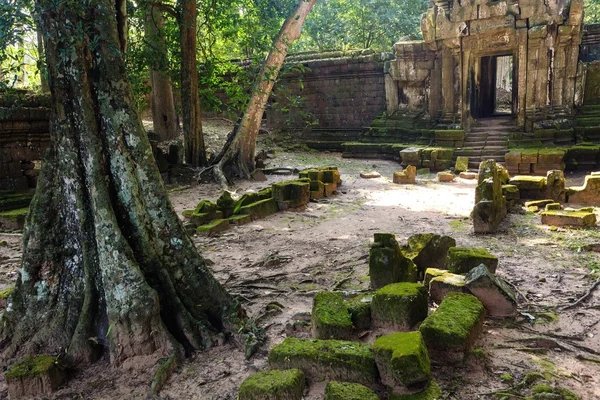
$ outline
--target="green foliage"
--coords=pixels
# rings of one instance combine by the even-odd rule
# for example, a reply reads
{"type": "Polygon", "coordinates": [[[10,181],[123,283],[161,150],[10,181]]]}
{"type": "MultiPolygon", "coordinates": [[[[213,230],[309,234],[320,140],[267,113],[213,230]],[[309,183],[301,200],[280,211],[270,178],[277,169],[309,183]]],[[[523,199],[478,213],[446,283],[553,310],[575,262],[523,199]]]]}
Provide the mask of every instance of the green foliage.
{"type": "Polygon", "coordinates": [[[600,0],[584,0],[585,8],[585,21],[584,19],[585,24],[596,24],[600,23],[600,0]]]}

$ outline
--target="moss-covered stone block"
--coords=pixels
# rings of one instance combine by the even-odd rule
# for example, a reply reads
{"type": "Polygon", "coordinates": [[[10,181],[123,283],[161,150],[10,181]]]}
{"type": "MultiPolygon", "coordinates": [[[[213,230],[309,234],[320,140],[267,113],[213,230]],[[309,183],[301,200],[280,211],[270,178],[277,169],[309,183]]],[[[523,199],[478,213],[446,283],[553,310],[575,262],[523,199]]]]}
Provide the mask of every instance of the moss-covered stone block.
{"type": "Polygon", "coordinates": [[[313,180],[311,181],[310,182],[310,199],[313,200],[318,200],[324,198],[324,185],[322,181],[318,180],[313,180]]]}
{"type": "Polygon", "coordinates": [[[246,193],[235,202],[234,210],[234,214],[239,214],[244,212],[241,211],[242,207],[247,206],[253,204],[262,200],[266,200],[272,198],[272,188],[268,187],[257,192],[250,193],[246,193]]]}
{"type": "Polygon", "coordinates": [[[41,355],[34,357],[27,357],[22,361],[10,367],[5,375],[8,388],[9,398],[14,399],[29,397],[38,397],[49,394],[57,390],[65,378],[64,370],[58,366],[56,357],[48,355],[41,355]]]}
{"type": "Polygon", "coordinates": [[[312,336],[317,339],[351,339],[353,331],[353,326],[350,313],[344,301],[342,294],[338,292],[321,292],[316,294],[313,300],[312,315],[312,336]]]}
{"type": "Polygon", "coordinates": [[[455,177],[453,173],[447,171],[437,172],[437,178],[439,182],[447,183],[448,182],[453,182],[455,177]]]}
{"type": "Polygon", "coordinates": [[[464,284],[471,294],[477,297],[486,309],[488,315],[496,317],[506,317],[515,315],[517,308],[516,296],[513,290],[503,281],[491,273],[486,266],[482,264],[470,271],[464,278],[464,284]]]}
{"type": "Polygon", "coordinates": [[[204,236],[213,236],[226,230],[229,229],[229,221],[226,219],[216,219],[209,223],[204,225],[198,226],[196,230],[197,234],[204,236]]]}
{"type": "Polygon", "coordinates": [[[305,379],[304,374],[301,370],[295,369],[287,370],[272,370],[255,373],[246,378],[239,389],[238,400],[302,400],[305,387],[305,379]]]}
{"type": "Polygon", "coordinates": [[[327,197],[331,197],[336,193],[337,189],[337,184],[335,183],[324,183],[324,196],[327,197]]]}
{"type": "Polygon", "coordinates": [[[446,266],[446,262],[449,249],[456,246],[456,241],[452,237],[430,233],[411,235],[413,236],[409,237],[407,245],[403,249],[404,255],[413,260],[419,271],[419,277],[423,277],[424,271],[428,268],[435,268],[444,269],[446,266]]]}
{"type": "Polygon", "coordinates": [[[436,277],[441,276],[449,272],[450,271],[442,269],[436,268],[427,268],[424,275],[423,282],[424,287],[427,289],[429,288],[429,284],[432,279],[436,277]]]}
{"type": "Polygon", "coordinates": [[[416,167],[412,165],[408,165],[403,171],[395,172],[393,174],[393,183],[402,184],[415,184],[416,180],[416,167]]]}
{"type": "Polygon", "coordinates": [[[509,185],[502,185],[502,193],[504,197],[505,197],[507,201],[514,200],[519,200],[520,198],[520,194],[519,190],[517,186],[508,184],[509,185]]]}
{"type": "Polygon", "coordinates": [[[258,201],[242,207],[238,210],[240,211],[235,214],[246,214],[251,216],[253,220],[264,218],[275,213],[279,212],[279,208],[276,200],[272,198],[267,199],[258,201]]]}
{"type": "Polygon", "coordinates": [[[428,311],[426,288],[422,285],[416,283],[402,282],[388,285],[378,290],[374,293],[371,307],[371,314],[372,324],[376,327],[381,328],[387,331],[407,331],[426,318],[428,311]]]}
{"type": "Polygon", "coordinates": [[[221,196],[217,200],[216,204],[217,206],[217,210],[221,211],[223,215],[223,218],[228,218],[232,216],[234,211],[235,205],[235,200],[231,197],[231,193],[227,191],[224,191],[221,196]]]}
{"type": "Polygon", "coordinates": [[[359,384],[343,382],[328,382],[325,391],[324,400],[380,400],[379,396],[369,388],[359,384]]]}
{"type": "Polygon", "coordinates": [[[405,394],[395,394],[391,389],[387,400],[443,400],[443,395],[441,390],[437,383],[432,379],[423,390],[415,393],[405,394]]]}
{"type": "Polygon", "coordinates": [[[310,181],[300,180],[296,180],[292,181],[287,181],[275,183],[272,186],[272,197],[276,200],[280,210],[286,210],[289,208],[297,208],[304,207],[310,201],[310,181]]]}
{"type": "Polygon", "coordinates": [[[545,211],[551,211],[562,210],[562,205],[559,203],[550,203],[545,205],[545,211]]]}
{"type": "Polygon", "coordinates": [[[346,301],[346,305],[350,314],[351,319],[354,327],[357,331],[364,331],[370,329],[371,323],[371,305],[373,296],[370,294],[363,294],[365,295],[360,295],[350,300],[346,301]]]}
{"type": "Polygon", "coordinates": [[[485,317],[485,309],[483,305],[476,297],[469,294],[453,292],[448,294],[437,309],[423,321],[419,328],[428,349],[430,358],[440,362],[459,362],[463,360],[481,331],[485,317]]]}
{"type": "Polygon", "coordinates": [[[420,332],[415,331],[413,332],[401,332],[379,337],[375,342],[373,346],[377,366],[381,377],[382,383],[391,388],[397,393],[406,392],[406,389],[427,382],[431,378],[430,363],[427,349],[420,332]]]}
{"type": "Polygon", "coordinates": [[[16,193],[4,191],[0,196],[0,212],[21,209],[28,207],[31,202],[33,195],[28,193],[16,193]]]}
{"type": "Polygon", "coordinates": [[[591,212],[581,211],[554,210],[552,211],[545,211],[541,213],[541,220],[542,224],[547,225],[560,227],[562,226],[585,227],[592,227],[596,226],[597,221],[595,213],[591,212]]]}
{"type": "Polygon", "coordinates": [[[374,242],[370,250],[369,265],[369,273],[371,281],[371,287],[376,289],[395,282],[416,282],[417,278],[417,268],[413,261],[403,255],[400,247],[393,234],[383,233],[376,233],[374,236],[374,242]]]}
{"type": "Polygon", "coordinates": [[[251,222],[252,222],[252,218],[250,215],[244,214],[241,214],[237,215],[233,215],[226,219],[228,220],[230,225],[239,226],[247,224],[251,222]]]}
{"type": "Polygon", "coordinates": [[[17,230],[22,230],[24,227],[25,221],[30,208],[26,207],[7,211],[0,212],[0,230],[10,231],[17,230]]]}
{"type": "Polygon", "coordinates": [[[447,263],[447,267],[450,272],[457,274],[464,274],[483,263],[492,273],[495,273],[498,263],[498,258],[490,253],[487,249],[481,248],[468,248],[454,247],[449,249],[447,263]]]}
{"type": "Polygon", "coordinates": [[[469,157],[462,156],[458,156],[455,165],[455,172],[464,172],[468,171],[469,167],[469,157]]]}
{"type": "Polygon", "coordinates": [[[465,276],[448,272],[447,273],[431,278],[428,288],[430,299],[439,305],[449,292],[466,292],[467,290],[465,284],[465,276]]]}
{"type": "Polygon", "coordinates": [[[272,349],[269,355],[269,366],[276,369],[285,369],[296,368],[302,370],[310,381],[327,381],[331,380],[358,383],[373,387],[378,383],[379,376],[373,352],[371,346],[355,342],[346,341],[286,338],[283,342],[272,349]]]}

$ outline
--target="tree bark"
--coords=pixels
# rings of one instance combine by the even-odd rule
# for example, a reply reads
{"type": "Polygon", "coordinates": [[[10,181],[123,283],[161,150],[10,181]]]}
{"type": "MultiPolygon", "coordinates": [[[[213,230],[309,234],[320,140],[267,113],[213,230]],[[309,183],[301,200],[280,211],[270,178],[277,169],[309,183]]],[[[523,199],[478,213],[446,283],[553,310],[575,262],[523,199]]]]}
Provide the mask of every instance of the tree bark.
{"type": "Polygon", "coordinates": [[[236,175],[247,180],[254,169],[255,163],[254,159],[258,134],[264,112],[275,82],[286,58],[288,49],[300,36],[302,27],[307,16],[318,0],[300,0],[292,13],[285,21],[275,39],[273,46],[263,64],[256,78],[251,97],[237,129],[235,136],[219,161],[215,172],[222,185],[226,183],[225,176],[236,175]]]}
{"type": "Polygon", "coordinates": [[[152,49],[151,58],[149,68],[150,81],[152,90],[151,97],[151,103],[154,133],[157,135],[159,141],[168,141],[177,139],[178,135],[178,121],[175,107],[172,87],[170,78],[166,72],[168,55],[167,47],[164,35],[164,19],[161,10],[153,6],[149,6],[146,12],[145,33],[148,44],[152,49]]]}
{"type": "Polygon", "coordinates": [[[47,73],[45,65],[43,60],[44,58],[44,48],[42,35],[38,27],[36,34],[37,38],[38,60],[37,64],[40,77],[41,88],[43,93],[49,93],[49,87],[47,77],[47,73]]]}
{"type": "Polygon", "coordinates": [[[93,3],[37,0],[38,20],[44,36],[52,102],[51,129],[52,143],[44,160],[37,190],[31,205],[24,232],[24,252],[17,284],[0,322],[0,345],[5,363],[15,357],[37,353],[66,355],[65,360],[74,364],[91,362],[104,355],[114,364],[143,369],[167,356],[171,359],[211,345],[213,336],[219,332],[236,333],[246,317],[243,310],[210,273],[169,202],[147,138],[132,101],[119,40],[114,0],[98,0],[93,3]]]}
{"type": "Polygon", "coordinates": [[[205,147],[203,138],[197,67],[197,54],[196,35],[197,17],[196,0],[179,0],[180,20],[181,54],[182,59],[181,70],[181,89],[183,120],[183,128],[186,163],[194,167],[204,166],[207,164],[205,147]]]}

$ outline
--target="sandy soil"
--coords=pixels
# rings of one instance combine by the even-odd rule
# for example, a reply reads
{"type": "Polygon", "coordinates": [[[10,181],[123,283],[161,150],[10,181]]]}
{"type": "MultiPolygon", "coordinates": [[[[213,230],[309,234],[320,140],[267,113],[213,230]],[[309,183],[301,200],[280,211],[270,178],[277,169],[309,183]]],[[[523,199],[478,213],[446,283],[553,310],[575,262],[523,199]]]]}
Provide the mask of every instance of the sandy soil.
{"type": "MultiPolygon", "coordinates": [[[[251,373],[265,368],[268,350],[289,335],[307,335],[301,331],[292,332],[286,325],[310,310],[314,293],[336,287],[349,293],[368,289],[368,253],[374,232],[393,232],[401,243],[415,233],[430,232],[454,236],[459,246],[487,248],[501,259],[497,274],[512,283],[521,293],[520,316],[513,320],[487,320],[484,333],[474,346],[486,353],[485,361],[452,368],[433,368],[433,374],[449,399],[487,399],[500,398],[489,393],[512,386],[500,378],[508,372],[517,382],[529,371],[542,371],[558,384],[573,390],[584,399],[600,399],[600,362],[583,361],[582,357],[600,359],[600,288],[579,306],[561,312],[559,308],[581,297],[594,281],[600,269],[598,254],[583,250],[586,244],[600,243],[600,234],[596,229],[552,231],[540,224],[540,217],[533,214],[510,214],[496,235],[474,236],[468,216],[473,206],[475,182],[459,180],[444,184],[434,182],[434,175],[420,177],[416,185],[402,186],[391,183],[392,172],[399,167],[393,162],[374,160],[349,160],[340,158],[338,154],[277,152],[270,165],[302,167],[338,165],[344,181],[337,196],[319,203],[312,203],[301,212],[283,212],[245,226],[233,228],[216,238],[193,238],[201,253],[211,261],[213,273],[232,292],[240,296],[249,312],[266,331],[269,340],[261,351],[249,360],[245,360],[242,352],[230,344],[197,353],[169,381],[160,396],[166,399],[235,399],[240,383],[251,373]],[[359,171],[374,169],[381,173],[381,178],[366,180],[359,177],[359,171]]],[[[150,379],[148,373],[124,373],[100,363],[74,377],[67,386],[49,398],[58,399],[144,399],[150,379]]],[[[0,289],[14,281],[21,251],[20,236],[0,234],[0,289]]],[[[215,200],[222,192],[215,184],[171,189],[172,203],[177,212],[191,208],[201,199],[215,200]]],[[[257,190],[285,177],[269,177],[269,182],[242,182],[232,189],[237,197],[249,190],[257,190]]],[[[321,385],[309,393],[307,399],[320,399],[321,385]]],[[[3,383],[0,397],[7,397],[3,383]]],[[[573,176],[573,182],[580,181],[581,176],[573,176]]]]}

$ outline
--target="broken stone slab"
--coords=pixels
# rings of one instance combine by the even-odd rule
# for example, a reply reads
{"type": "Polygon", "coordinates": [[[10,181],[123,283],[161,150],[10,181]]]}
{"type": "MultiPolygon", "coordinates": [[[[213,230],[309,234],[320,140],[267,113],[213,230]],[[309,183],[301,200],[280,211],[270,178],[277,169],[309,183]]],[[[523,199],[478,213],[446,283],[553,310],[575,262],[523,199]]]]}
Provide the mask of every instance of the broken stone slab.
{"type": "Polygon", "coordinates": [[[486,248],[469,248],[453,247],[449,249],[448,254],[447,266],[449,271],[456,274],[464,274],[483,263],[493,274],[495,273],[498,265],[498,258],[490,253],[486,248]]]}
{"type": "Polygon", "coordinates": [[[587,175],[585,179],[583,186],[577,187],[570,187],[567,191],[566,198],[568,203],[572,203],[576,204],[585,205],[600,206],[600,175],[587,175]]]}
{"type": "Polygon", "coordinates": [[[65,373],[58,365],[56,357],[48,355],[42,355],[34,357],[28,357],[9,368],[5,374],[8,390],[9,399],[14,399],[34,397],[41,397],[49,394],[57,390],[65,378],[65,373]]]}
{"type": "Polygon", "coordinates": [[[374,293],[371,305],[371,318],[373,326],[388,331],[407,331],[427,317],[428,310],[426,289],[423,285],[416,283],[402,282],[388,285],[378,290],[374,293]]]}
{"type": "Polygon", "coordinates": [[[596,216],[593,212],[579,211],[556,210],[554,211],[545,211],[541,213],[541,221],[543,225],[548,225],[560,227],[563,226],[586,227],[595,227],[597,222],[596,216]]]}
{"type": "Polygon", "coordinates": [[[373,298],[372,294],[364,294],[356,297],[345,302],[351,317],[352,324],[357,331],[365,331],[370,329],[371,325],[371,303],[373,298]]]}
{"type": "Polygon", "coordinates": [[[428,349],[431,360],[441,363],[455,363],[463,361],[482,329],[485,316],[485,307],[475,296],[463,293],[454,292],[448,294],[437,309],[423,321],[419,328],[428,349]]]}
{"type": "Polygon", "coordinates": [[[369,265],[369,273],[371,281],[371,287],[375,289],[380,288],[391,283],[402,282],[416,282],[417,278],[417,268],[414,262],[410,259],[404,256],[398,243],[396,240],[395,235],[387,233],[376,233],[374,236],[374,242],[370,250],[369,265]]]}
{"type": "Polygon", "coordinates": [[[437,173],[437,178],[439,182],[453,182],[455,177],[453,173],[445,171],[443,171],[437,173]]]}
{"type": "Polygon", "coordinates": [[[437,268],[441,269],[445,268],[449,249],[456,246],[456,241],[451,236],[439,235],[431,233],[413,235],[409,237],[407,245],[403,249],[405,256],[413,260],[419,271],[419,277],[423,276],[424,272],[427,268],[437,268]]]}
{"type": "Polygon", "coordinates": [[[545,209],[545,211],[549,211],[562,210],[562,205],[559,203],[549,203],[551,204],[546,204],[545,209]]]}
{"type": "Polygon", "coordinates": [[[465,276],[448,272],[447,273],[434,277],[430,280],[428,288],[430,297],[435,303],[440,304],[449,292],[466,292],[465,281],[465,276]]]}
{"type": "Polygon", "coordinates": [[[279,208],[276,200],[272,198],[267,198],[269,199],[262,200],[243,206],[239,210],[236,214],[246,214],[251,216],[253,220],[264,218],[275,213],[279,212],[279,208]]]}
{"type": "Polygon", "coordinates": [[[429,288],[429,284],[432,279],[436,277],[441,276],[450,272],[447,270],[435,268],[427,268],[424,275],[423,284],[425,288],[429,288]]]}
{"type": "Polygon", "coordinates": [[[310,199],[310,181],[306,179],[298,179],[298,180],[278,182],[272,185],[272,197],[276,200],[279,210],[286,211],[284,210],[301,208],[307,205],[310,199]]]}
{"type": "Polygon", "coordinates": [[[459,177],[463,179],[469,180],[473,180],[477,179],[477,173],[473,172],[460,172],[459,177]]]}
{"type": "Polygon", "coordinates": [[[239,226],[247,224],[251,222],[252,222],[252,218],[250,215],[244,214],[238,214],[240,215],[235,215],[228,218],[229,223],[230,225],[239,226]]]}
{"type": "Polygon", "coordinates": [[[375,355],[375,360],[378,368],[382,383],[390,388],[393,393],[404,394],[415,392],[415,388],[420,390],[424,384],[430,380],[431,376],[430,362],[427,350],[421,334],[418,330],[413,332],[401,332],[379,337],[374,343],[373,348],[375,355]]]}
{"type": "Polygon", "coordinates": [[[305,387],[305,380],[304,373],[298,369],[290,369],[286,370],[271,370],[255,373],[246,378],[240,387],[238,394],[238,400],[302,400],[305,387]]]}
{"type": "Polygon", "coordinates": [[[381,177],[381,174],[376,171],[369,171],[367,172],[362,172],[360,173],[360,177],[366,179],[373,179],[381,177]]]}
{"type": "Polygon", "coordinates": [[[548,170],[546,177],[546,184],[545,191],[546,197],[558,202],[565,202],[566,198],[566,182],[563,170],[548,170]]]}
{"type": "Polygon", "coordinates": [[[507,185],[502,185],[502,193],[506,199],[507,201],[514,200],[518,200],[520,199],[520,195],[518,187],[514,185],[509,184],[507,185]]]}
{"type": "Polygon", "coordinates": [[[217,210],[222,211],[223,218],[228,218],[232,216],[234,211],[235,205],[235,200],[231,197],[231,193],[225,190],[220,197],[216,200],[217,210]]]}
{"type": "Polygon", "coordinates": [[[433,379],[429,381],[429,382],[422,391],[416,393],[408,394],[395,394],[390,388],[388,396],[388,400],[439,400],[443,399],[443,395],[441,390],[437,383],[433,379]]]}
{"type": "Polygon", "coordinates": [[[394,172],[393,177],[393,183],[402,184],[415,184],[416,180],[416,173],[417,175],[416,168],[412,165],[408,165],[403,171],[399,172],[394,172]]]}
{"type": "Polygon", "coordinates": [[[502,169],[500,169],[494,160],[488,160],[480,163],[478,178],[478,184],[475,191],[475,205],[471,214],[475,233],[490,233],[496,230],[506,215],[507,212],[506,201],[502,193],[502,169]]]}
{"type": "Polygon", "coordinates": [[[275,346],[269,353],[269,366],[274,369],[287,369],[296,368],[302,370],[309,381],[340,381],[357,383],[373,387],[377,384],[379,376],[372,347],[369,345],[348,341],[286,338],[283,342],[275,346]]]}
{"type": "Polygon", "coordinates": [[[486,309],[488,315],[495,317],[506,317],[515,315],[517,308],[517,303],[514,291],[503,281],[491,273],[486,266],[482,264],[472,270],[465,276],[466,286],[473,295],[476,296],[486,309]]]}
{"type": "Polygon", "coordinates": [[[510,179],[508,183],[518,187],[520,194],[521,199],[541,199],[545,198],[546,181],[546,177],[535,176],[521,175],[517,175],[510,179]]]}
{"type": "Polygon", "coordinates": [[[459,172],[459,173],[463,172],[467,172],[469,168],[468,166],[469,164],[469,157],[462,156],[458,156],[456,160],[455,168],[455,172],[459,172]]]}
{"type": "Polygon", "coordinates": [[[267,200],[272,198],[272,188],[268,187],[257,192],[246,193],[239,198],[235,203],[234,210],[234,215],[241,214],[245,213],[240,211],[242,207],[254,204],[262,200],[267,200]]]}
{"type": "Polygon", "coordinates": [[[544,207],[548,204],[554,203],[555,201],[551,199],[546,199],[544,200],[540,200],[528,201],[524,203],[524,206],[527,208],[534,206],[540,208],[544,207]]]}
{"type": "Polygon", "coordinates": [[[201,236],[213,236],[228,229],[229,229],[229,219],[216,219],[208,224],[202,225],[197,227],[196,233],[201,236]]]}
{"type": "Polygon", "coordinates": [[[374,391],[367,387],[356,383],[341,382],[337,382],[328,382],[325,390],[325,394],[323,400],[380,400],[380,398],[374,391]]]}
{"type": "Polygon", "coordinates": [[[342,294],[338,292],[321,292],[316,294],[313,300],[312,315],[312,325],[311,332],[313,337],[317,339],[351,339],[353,332],[353,326],[350,313],[344,301],[342,294]]]}
{"type": "Polygon", "coordinates": [[[26,218],[29,211],[29,207],[0,212],[0,230],[8,231],[12,231],[23,230],[25,223],[26,218]]]}

